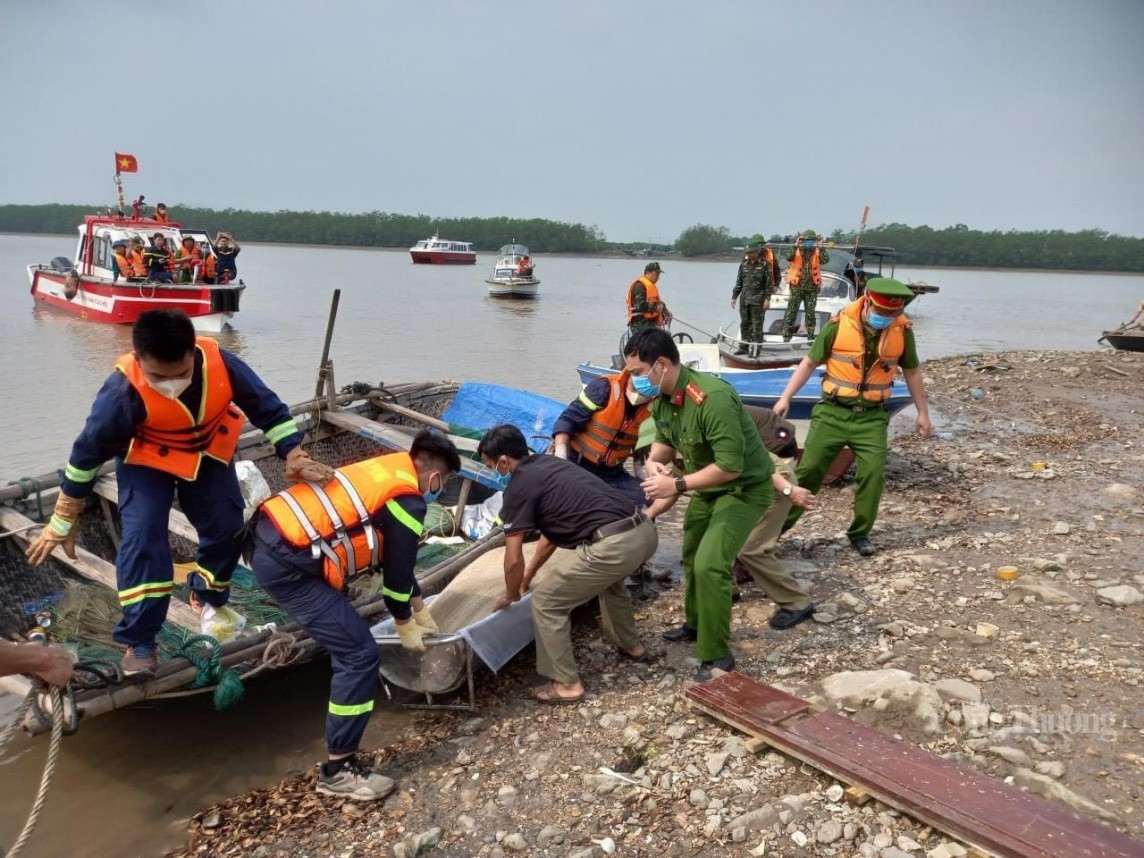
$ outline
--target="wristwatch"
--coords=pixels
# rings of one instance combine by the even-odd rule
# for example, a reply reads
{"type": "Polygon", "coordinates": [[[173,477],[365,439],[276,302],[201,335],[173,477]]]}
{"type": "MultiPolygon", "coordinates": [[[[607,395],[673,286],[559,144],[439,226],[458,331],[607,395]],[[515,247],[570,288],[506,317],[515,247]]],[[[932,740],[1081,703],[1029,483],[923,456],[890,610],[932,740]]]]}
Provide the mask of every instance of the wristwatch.
{"type": "Polygon", "coordinates": [[[789,483],[781,490],[781,494],[785,497],[790,497],[792,494],[794,486],[789,483]]]}
{"type": "Polygon", "coordinates": [[[684,494],[687,490],[687,484],[686,486],[685,478],[681,476],[676,478],[674,482],[675,489],[678,494],[684,494]]]}

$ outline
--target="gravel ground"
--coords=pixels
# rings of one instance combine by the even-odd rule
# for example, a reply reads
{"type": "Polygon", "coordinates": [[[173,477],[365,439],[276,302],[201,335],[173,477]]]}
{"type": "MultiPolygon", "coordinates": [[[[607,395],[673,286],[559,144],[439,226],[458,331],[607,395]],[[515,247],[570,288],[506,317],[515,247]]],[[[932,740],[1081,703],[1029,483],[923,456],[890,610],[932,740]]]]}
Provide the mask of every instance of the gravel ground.
{"type": "MultiPolygon", "coordinates": [[[[741,671],[929,749],[1144,838],[1144,727],[1140,713],[1144,619],[1144,445],[1140,431],[1144,357],[1110,352],[1021,352],[931,360],[924,369],[940,431],[927,442],[903,433],[893,442],[881,515],[874,536],[884,551],[868,560],[850,551],[844,539],[852,486],[823,489],[818,512],[805,516],[780,549],[821,605],[816,620],[779,633],[765,625],[774,607],[760,591],[746,588],[734,614],[733,646],[741,671]],[[997,577],[1004,566],[1017,567],[1015,581],[997,577]]],[[[541,707],[526,696],[537,679],[528,650],[497,675],[479,674],[477,714],[428,713],[376,755],[379,769],[399,780],[399,789],[386,802],[361,806],[314,795],[314,771],[299,773],[276,787],[238,796],[193,818],[183,856],[328,856],[681,855],[945,857],[965,854],[965,846],[879,802],[851,803],[830,777],[776,752],[749,753],[740,734],[690,708],[680,692],[695,670],[688,645],[659,645],[657,631],[681,621],[681,595],[675,585],[651,583],[636,589],[639,620],[657,657],[649,664],[620,660],[599,635],[585,610],[574,641],[588,693],[577,706],[541,707]]],[[[657,558],[667,575],[678,568],[678,513],[672,513],[657,558]]],[[[908,431],[911,419],[903,415],[894,426],[908,431]]]]}

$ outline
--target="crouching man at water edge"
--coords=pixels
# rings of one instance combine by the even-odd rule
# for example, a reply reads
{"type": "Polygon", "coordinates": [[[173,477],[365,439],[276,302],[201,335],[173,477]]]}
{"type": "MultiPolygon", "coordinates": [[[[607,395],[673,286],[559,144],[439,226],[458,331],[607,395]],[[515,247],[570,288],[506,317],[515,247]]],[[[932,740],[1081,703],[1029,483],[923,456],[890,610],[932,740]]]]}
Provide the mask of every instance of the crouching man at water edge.
{"type": "Polygon", "coordinates": [[[571,611],[595,596],[599,597],[604,633],[622,657],[639,660],[648,657],[638,635],[631,599],[623,581],[654,555],[659,539],[654,523],[627,496],[576,464],[555,456],[531,455],[521,431],[506,423],[488,430],[477,448],[483,464],[510,479],[504,493],[501,513],[506,539],[504,567],[506,591],[497,606],[501,609],[518,600],[524,592],[531,592],[537,656],[537,672],[551,680],[532,691],[534,699],[547,704],[577,703],[585,692],[573,653],[571,634],[571,611]],[[530,563],[526,564],[523,551],[524,537],[536,529],[542,537],[530,563]]]}
{"type": "Polygon", "coordinates": [[[404,648],[425,651],[423,636],[438,631],[415,578],[415,565],[427,507],[461,464],[456,448],[446,437],[425,431],[415,437],[410,452],[383,455],[337,469],[332,480],[296,484],[263,503],[254,527],[251,566],[259,585],[330,654],[333,671],[326,723],[328,759],[320,768],[317,792],[362,801],[384,798],[395,786],[393,780],[370,770],[356,755],[374,706],[380,656],[368,624],[356,611],[345,594],[348,582],[355,576],[381,565],[383,572],[382,594],[404,648]]]}

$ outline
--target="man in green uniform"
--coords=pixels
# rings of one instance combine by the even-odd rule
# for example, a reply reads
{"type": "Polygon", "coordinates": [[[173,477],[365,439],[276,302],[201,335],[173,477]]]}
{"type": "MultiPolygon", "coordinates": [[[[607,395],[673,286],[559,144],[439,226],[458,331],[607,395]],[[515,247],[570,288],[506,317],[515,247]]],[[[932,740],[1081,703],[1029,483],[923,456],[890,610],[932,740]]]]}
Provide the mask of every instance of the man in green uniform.
{"type": "Polygon", "coordinates": [[[696,640],[696,657],[702,662],[695,680],[706,681],[715,669],[732,670],[735,663],[730,650],[730,629],[733,562],[773,498],[773,464],[764,449],[756,429],[733,388],[725,381],[681,365],[677,346],[666,331],[649,328],[632,337],[623,349],[633,388],[639,395],[655,397],[651,411],[657,430],[648,461],[648,477],[642,484],[649,501],[677,499],[683,492],[693,492],[684,519],[682,558],[685,575],[684,603],[686,623],[663,634],[668,641],[696,640]],[[685,476],[673,478],[670,467],[677,455],[682,458],[685,476]]]}
{"type": "Polygon", "coordinates": [[[652,327],[661,327],[670,323],[672,316],[658,291],[658,281],[662,273],[662,269],[658,261],[646,264],[643,276],[632,282],[629,287],[626,299],[628,328],[629,336],[633,336],[640,331],[652,327]]]}
{"type": "Polygon", "coordinates": [[[786,311],[783,321],[783,341],[790,341],[795,331],[795,322],[800,305],[804,311],[804,324],[807,337],[813,339],[815,335],[816,320],[815,313],[819,287],[821,283],[820,267],[829,262],[829,253],[822,247],[815,231],[807,229],[796,242],[795,247],[786,254],[790,264],[787,270],[787,277],[790,293],[786,311]]]}
{"type": "Polygon", "coordinates": [[[761,234],[755,234],[747,243],[744,258],[740,264],[732,294],[731,305],[733,310],[739,302],[740,321],[739,338],[741,342],[736,354],[745,354],[748,350],[747,343],[759,343],[763,341],[765,311],[770,307],[770,297],[779,281],[779,269],[773,251],[765,247],[765,240],[761,234]]]}
{"type": "MultiPolygon", "coordinates": [[[[827,364],[822,384],[823,400],[815,405],[803,455],[796,471],[798,484],[816,494],[829,467],[844,446],[852,449],[858,467],[853,519],[846,533],[853,547],[863,556],[872,556],[878,550],[868,537],[876,518],[885,479],[889,416],[881,402],[888,397],[897,368],[901,369],[918,414],[915,428],[920,436],[929,437],[933,431],[912,326],[903,314],[904,307],[914,296],[908,286],[891,278],[874,278],[867,282],[867,293],[833,317],[795,371],[772,411],[783,418],[788,413],[791,397],[799,391],[820,364],[827,364]]],[[[804,511],[796,507],[791,510],[784,525],[789,529],[804,511]]]]}

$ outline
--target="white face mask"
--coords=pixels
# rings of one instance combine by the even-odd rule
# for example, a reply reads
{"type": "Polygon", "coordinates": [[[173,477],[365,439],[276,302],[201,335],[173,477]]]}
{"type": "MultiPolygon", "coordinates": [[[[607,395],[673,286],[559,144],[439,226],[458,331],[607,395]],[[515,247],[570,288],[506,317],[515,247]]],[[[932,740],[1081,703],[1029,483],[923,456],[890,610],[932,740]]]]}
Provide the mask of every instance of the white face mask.
{"type": "Polygon", "coordinates": [[[191,385],[192,378],[183,378],[169,379],[159,382],[148,381],[149,386],[165,397],[174,400],[191,385]]]}
{"type": "Polygon", "coordinates": [[[629,402],[634,406],[648,402],[651,397],[644,396],[638,393],[629,387],[626,391],[626,396],[629,402]]]}

